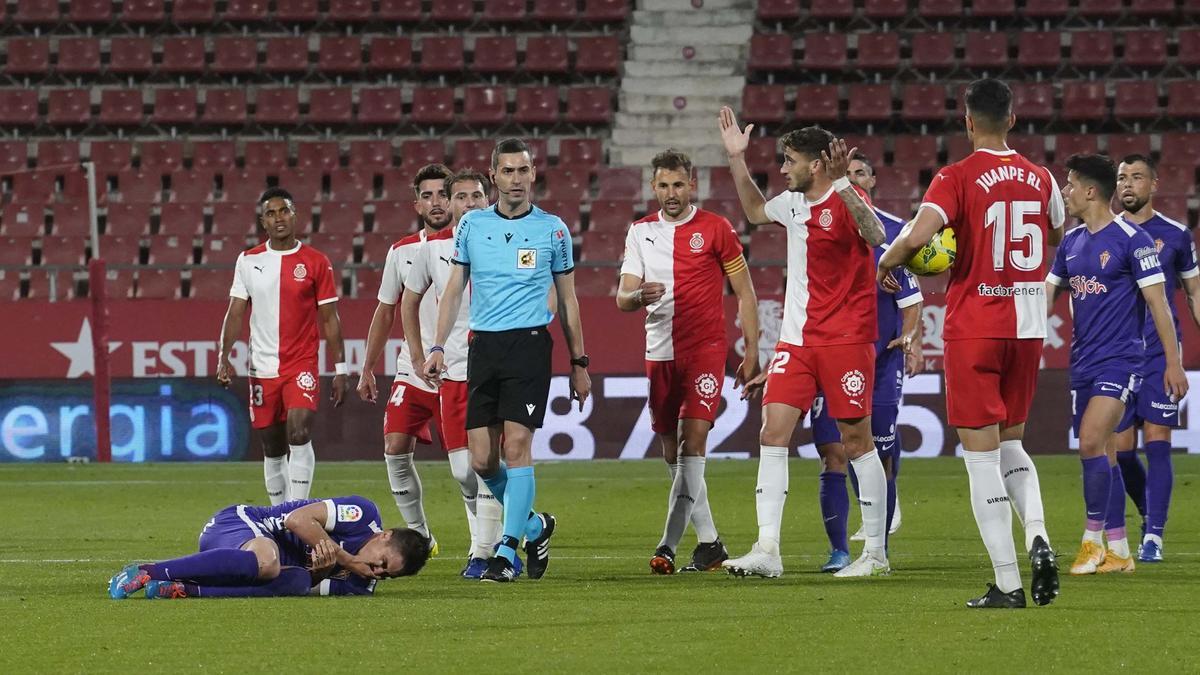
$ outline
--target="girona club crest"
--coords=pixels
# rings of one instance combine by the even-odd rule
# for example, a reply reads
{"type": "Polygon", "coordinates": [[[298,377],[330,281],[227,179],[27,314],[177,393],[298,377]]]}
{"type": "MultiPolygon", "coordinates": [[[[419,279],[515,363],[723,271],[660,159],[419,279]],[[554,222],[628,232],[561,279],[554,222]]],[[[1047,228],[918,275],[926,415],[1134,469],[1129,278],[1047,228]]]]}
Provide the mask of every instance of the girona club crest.
{"type": "Polygon", "coordinates": [[[858,370],[852,370],[845,373],[841,379],[841,384],[843,391],[847,396],[854,397],[859,397],[865,392],[866,380],[862,372],[858,370]]]}
{"type": "Polygon", "coordinates": [[[830,209],[823,209],[818,218],[818,223],[821,228],[825,230],[830,230],[833,222],[833,217],[830,209]]]}
{"type": "Polygon", "coordinates": [[[705,241],[702,235],[698,231],[691,236],[689,242],[689,246],[693,253],[698,253],[703,249],[705,241]]]}
{"type": "Polygon", "coordinates": [[[300,388],[306,391],[313,391],[316,387],[316,380],[313,374],[308,371],[303,371],[297,375],[296,382],[300,388]]]}
{"type": "Polygon", "coordinates": [[[304,280],[307,276],[307,269],[303,263],[298,263],[295,267],[293,271],[293,275],[296,281],[304,280]]]}

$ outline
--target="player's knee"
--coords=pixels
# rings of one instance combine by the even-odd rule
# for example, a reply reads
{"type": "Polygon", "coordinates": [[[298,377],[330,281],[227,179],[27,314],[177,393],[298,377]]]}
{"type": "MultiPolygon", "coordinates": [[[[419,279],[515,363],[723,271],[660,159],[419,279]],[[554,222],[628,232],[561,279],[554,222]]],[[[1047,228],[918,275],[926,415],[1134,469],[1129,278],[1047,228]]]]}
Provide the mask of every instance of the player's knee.
{"type": "Polygon", "coordinates": [[[768,446],[786,446],[790,443],[791,437],[790,430],[786,432],[778,429],[773,429],[765,425],[760,431],[759,441],[761,445],[768,446]]]}
{"type": "Polygon", "coordinates": [[[1081,435],[1079,442],[1079,450],[1082,457],[1094,457],[1106,454],[1106,438],[1101,434],[1085,434],[1081,435]]]}
{"type": "Polygon", "coordinates": [[[311,435],[308,429],[303,427],[295,428],[294,429],[290,424],[287,433],[287,440],[290,445],[303,445],[309,443],[311,438],[311,435]]]}
{"type": "Polygon", "coordinates": [[[499,470],[499,458],[490,456],[490,454],[482,456],[472,453],[470,465],[472,471],[481,477],[491,477],[499,470]]]}
{"type": "Polygon", "coordinates": [[[274,541],[261,536],[248,543],[245,548],[255,554],[258,567],[257,579],[261,581],[270,581],[279,576],[281,570],[278,548],[274,541]]]}
{"type": "Polygon", "coordinates": [[[389,434],[385,436],[385,454],[393,456],[412,453],[415,449],[415,444],[412,438],[404,434],[389,434]]]}

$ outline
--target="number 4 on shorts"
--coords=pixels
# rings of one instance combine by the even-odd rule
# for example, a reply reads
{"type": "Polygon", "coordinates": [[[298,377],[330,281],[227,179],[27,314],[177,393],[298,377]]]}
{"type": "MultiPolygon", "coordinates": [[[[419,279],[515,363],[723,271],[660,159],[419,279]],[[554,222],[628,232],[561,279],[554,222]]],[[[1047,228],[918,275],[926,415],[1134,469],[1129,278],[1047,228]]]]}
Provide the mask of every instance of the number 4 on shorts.
{"type": "Polygon", "coordinates": [[[403,401],[406,388],[406,385],[397,385],[394,390],[389,400],[389,403],[395,406],[401,405],[403,401]]]}

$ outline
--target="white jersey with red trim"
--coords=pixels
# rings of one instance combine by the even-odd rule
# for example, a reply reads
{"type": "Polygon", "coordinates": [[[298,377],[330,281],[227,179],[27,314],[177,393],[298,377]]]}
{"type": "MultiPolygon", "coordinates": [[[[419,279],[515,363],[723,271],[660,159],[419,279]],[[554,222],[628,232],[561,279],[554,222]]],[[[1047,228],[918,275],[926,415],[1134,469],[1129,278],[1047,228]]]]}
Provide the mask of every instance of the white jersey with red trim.
{"type": "MultiPolygon", "coordinates": [[[[421,331],[423,344],[428,349],[436,338],[437,306],[445,290],[451,272],[454,249],[454,228],[447,227],[428,237],[424,245],[420,246],[405,282],[405,287],[417,293],[425,293],[422,304],[421,331]],[[431,296],[435,302],[432,320],[428,319],[424,310],[426,302],[431,296]],[[435,293],[426,293],[431,286],[435,293]]],[[[444,363],[447,369],[445,377],[450,380],[466,382],[470,303],[470,286],[464,289],[457,319],[444,346],[444,363]]]]}
{"type": "MultiPolygon", "coordinates": [[[[380,302],[392,305],[399,305],[406,279],[409,275],[419,252],[425,245],[426,232],[422,229],[395,242],[388,251],[378,296],[380,302]]],[[[397,356],[395,379],[429,392],[436,391],[417,376],[413,369],[407,340],[402,340],[397,356]]],[[[436,299],[427,294],[422,300],[419,310],[422,341],[424,345],[432,345],[436,332],[437,310],[436,299]]]]}
{"type": "Polygon", "coordinates": [[[338,301],[338,296],[331,265],[326,256],[310,246],[300,243],[290,250],[276,251],[264,242],[240,254],[237,260],[230,295],[250,302],[250,347],[249,376],[259,378],[289,377],[303,371],[317,372],[320,340],[317,306],[338,301]]]}

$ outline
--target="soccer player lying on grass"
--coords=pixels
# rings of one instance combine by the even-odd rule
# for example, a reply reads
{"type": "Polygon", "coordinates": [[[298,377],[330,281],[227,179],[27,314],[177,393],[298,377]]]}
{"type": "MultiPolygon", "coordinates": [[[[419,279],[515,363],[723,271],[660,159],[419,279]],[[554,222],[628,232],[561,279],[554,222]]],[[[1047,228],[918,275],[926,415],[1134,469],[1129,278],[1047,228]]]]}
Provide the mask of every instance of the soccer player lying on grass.
{"type": "Polygon", "coordinates": [[[372,595],[377,579],[414,575],[423,567],[430,554],[430,541],[414,530],[405,528],[382,529],[378,507],[371,501],[358,495],[320,500],[296,500],[273,506],[232,505],[217,512],[200,533],[198,553],[157,563],[130,564],[110,580],[109,593],[113,599],[123,599],[145,587],[147,598],[230,597],[260,597],[318,595],[372,595]]]}

